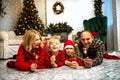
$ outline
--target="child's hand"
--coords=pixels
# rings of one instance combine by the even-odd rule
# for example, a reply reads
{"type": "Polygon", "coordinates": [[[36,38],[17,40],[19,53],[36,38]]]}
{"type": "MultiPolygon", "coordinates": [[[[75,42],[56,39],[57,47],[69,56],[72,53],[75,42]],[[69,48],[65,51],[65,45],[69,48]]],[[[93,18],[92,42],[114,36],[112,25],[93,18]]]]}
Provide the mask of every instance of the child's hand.
{"type": "Polygon", "coordinates": [[[55,59],[56,61],[55,56],[56,55],[52,55],[50,58],[51,64],[55,64],[55,59]]]}
{"type": "Polygon", "coordinates": [[[57,64],[55,62],[53,65],[52,63],[52,67],[57,68],[57,64]]]}
{"type": "Polygon", "coordinates": [[[65,61],[65,64],[68,66],[72,66],[72,62],[68,61],[65,61]]]}
{"type": "Polygon", "coordinates": [[[55,55],[52,55],[51,58],[50,57],[52,67],[56,68],[57,66],[56,62],[55,64],[56,58],[55,60],[55,55]]]}
{"type": "Polygon", "coordinates": [[[76,61],[72,61],[72,66],[71,67],[75,69],[76,69],[80,66],[79,65],[76,61]]]}
{"type": "Polygon", "coordinates": [[[31,66],[31,71],[36,71],[37,67],[37,64],[36,63],[32,63],[31,66]]]}
{"type": "Polygon", "coordinates": [[[65,61],[65,64],[70,67],[76,69],[80,66],[79,65],[76,61],[69,62],[71,61],[65,61]]]}

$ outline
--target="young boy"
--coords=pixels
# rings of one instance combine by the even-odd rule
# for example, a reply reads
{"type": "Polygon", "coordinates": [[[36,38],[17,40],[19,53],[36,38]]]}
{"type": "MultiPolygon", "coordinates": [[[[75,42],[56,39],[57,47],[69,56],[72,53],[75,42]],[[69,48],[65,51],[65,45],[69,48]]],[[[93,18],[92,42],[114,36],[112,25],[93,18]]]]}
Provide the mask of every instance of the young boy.
{"type": "Polygon", "coordinates": [[[60,50],[60,37],[58,36],[52,36],[49,41],[48,44],[48,55],[46,55],[46,56],[48,63],[46,63],[49,68],[55,68],[65,65],[65,58],[64,51],[62,50],[60,50]]]}

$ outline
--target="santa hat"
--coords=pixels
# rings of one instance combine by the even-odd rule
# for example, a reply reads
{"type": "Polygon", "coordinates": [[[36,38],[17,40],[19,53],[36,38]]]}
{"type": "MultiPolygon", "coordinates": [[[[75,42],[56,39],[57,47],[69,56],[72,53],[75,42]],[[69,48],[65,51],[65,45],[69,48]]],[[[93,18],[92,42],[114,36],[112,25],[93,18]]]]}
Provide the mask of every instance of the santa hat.
{"type": "Polygon", "coordinates": [[[74,48],[74,42],[70,40],[65,40],[64,43],[64,49],[69,48],[74,48]]]}

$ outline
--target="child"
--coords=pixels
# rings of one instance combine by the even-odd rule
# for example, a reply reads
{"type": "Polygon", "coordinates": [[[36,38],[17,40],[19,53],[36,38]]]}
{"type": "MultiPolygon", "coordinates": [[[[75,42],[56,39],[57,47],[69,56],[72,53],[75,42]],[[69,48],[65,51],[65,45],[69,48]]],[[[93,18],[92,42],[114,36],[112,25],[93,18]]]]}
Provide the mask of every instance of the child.
{"type": "Polygon", "coordinates": [[[76,56],[74,48],[74,44],[73,41],[69,40],[65,40],[67,41],[64,41],[64,47],[65,55],[66,59],[65,64],[70,67],[73,68],[77,69],[79,65],[77,61],[78,61],[76,56]]]}
{"type": "Polygon", "coordinates": [[[65,63],[65,58],[64,51],[62,50],[60,50],[60,37],[58,36],[52,36],[49,41],[48,44],[49,42],[48,46],[49,52],[48,50],[48,55],[46,55],[47,59],[49,59],[49,62],[51,62],[46,64],[49,65],[50,69],[52,66],[52,68],[56,68],[64,65],[65,64],[64,61],[65,63]]]}

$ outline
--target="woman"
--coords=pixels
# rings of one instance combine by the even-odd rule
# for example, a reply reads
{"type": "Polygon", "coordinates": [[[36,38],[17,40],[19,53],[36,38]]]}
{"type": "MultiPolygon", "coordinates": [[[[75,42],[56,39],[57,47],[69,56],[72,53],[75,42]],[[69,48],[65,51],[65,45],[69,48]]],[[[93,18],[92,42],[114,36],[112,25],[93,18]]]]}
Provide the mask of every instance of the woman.
{"type": "Polygon", "coordinates": [[[46,44],[42,42],[41,36],[40,33],[35,30],[28,30],[23,37],[23,41],[21,45],[19,47],[16,59],[15,66],[17,69],[17,70],[26,71],[35,71],[37,69],[42,69],[47,68],[44,64],[44,56],[46,53],[46,44]]]}

